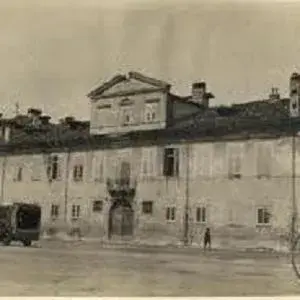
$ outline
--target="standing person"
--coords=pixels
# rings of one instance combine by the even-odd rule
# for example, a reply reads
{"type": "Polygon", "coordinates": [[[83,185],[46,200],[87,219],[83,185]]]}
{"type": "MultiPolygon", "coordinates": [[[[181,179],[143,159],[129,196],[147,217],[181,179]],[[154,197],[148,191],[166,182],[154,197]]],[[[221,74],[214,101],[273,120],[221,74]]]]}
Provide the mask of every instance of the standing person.
{"type": "Polygon", "coordinates": [[[204,250],[206,250],[207,245],[210,251],[211,249],[211,237],[210,228],[206,228],[206,229],[204,237],[204,250]]]}

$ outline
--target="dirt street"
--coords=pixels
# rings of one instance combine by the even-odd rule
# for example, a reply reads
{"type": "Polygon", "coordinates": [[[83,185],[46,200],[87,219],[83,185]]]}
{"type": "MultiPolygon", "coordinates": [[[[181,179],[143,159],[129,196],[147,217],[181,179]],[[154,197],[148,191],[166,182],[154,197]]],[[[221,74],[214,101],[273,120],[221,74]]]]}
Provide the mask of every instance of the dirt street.
{"type": "Polygon", "coordinates": [[[25,248],[18,245],[13,245],[8,247],[0,246],[0,253],[1,266],[0,275],[0,296],[204,296],[283,295],[300,294],[300,284],[294,276],[288,257],[283,255],[263,254],[218,252],[204,253],[199,250],[175,249],[168,250],[158,249],[117,249],[101,248],[98,244],[86,245],[67,243],[45,243],[40,247],[25,248]]]}

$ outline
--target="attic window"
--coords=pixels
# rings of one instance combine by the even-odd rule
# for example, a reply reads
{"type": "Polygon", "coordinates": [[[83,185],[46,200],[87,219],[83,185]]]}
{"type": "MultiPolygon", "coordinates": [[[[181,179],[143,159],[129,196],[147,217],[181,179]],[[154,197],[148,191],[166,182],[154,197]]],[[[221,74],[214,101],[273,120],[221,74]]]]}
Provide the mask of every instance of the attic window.
{"type": "Polygon", "coordinates": [[[128,106],[133,105],[134,102],[131,100],[127,98],[123,99],[122,99],[120,103],[120,106],[128,106]]]}
{"type": "Polygon", "coordinates": [[[158,107],[157,102],[153,102],[151,103],[146,103],[145,108],[144,122],[149,123],[157,121],[158,111],[158,107]]]}
{"type": "Polygon", "coordinates": [[[161,100],[158,98],[154,98],[152,99],[147,99],[146,98],[145,103],[157,103],[161,100]]]}
{"type": "Polygon", "coordinates": [[[133,123],[133,115],[132,110],[128,108],[123,108],[121,114],[122,112],[122,121],[123,125],[127,125],[133,123]]]}
{"type": "Polygon", "coordinates": [[[105,104],[101,105],[99,105],[98,104],[97,109],[107,109],[111,108],[111,105],[109,104],[105,104]]]}

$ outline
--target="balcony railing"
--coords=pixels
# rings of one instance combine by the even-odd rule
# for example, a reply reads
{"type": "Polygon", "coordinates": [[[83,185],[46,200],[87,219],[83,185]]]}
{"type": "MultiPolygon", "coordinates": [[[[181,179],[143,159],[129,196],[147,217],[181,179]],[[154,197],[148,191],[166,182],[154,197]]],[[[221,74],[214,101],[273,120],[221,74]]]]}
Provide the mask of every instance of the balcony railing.
{"type": "Polygon", "coordinates": [[[107,189],[112,198],[133,198],[135,195],[136,190],[137,182],[135,179],[129,178],[108,178],[107,181],[107,189]]]}

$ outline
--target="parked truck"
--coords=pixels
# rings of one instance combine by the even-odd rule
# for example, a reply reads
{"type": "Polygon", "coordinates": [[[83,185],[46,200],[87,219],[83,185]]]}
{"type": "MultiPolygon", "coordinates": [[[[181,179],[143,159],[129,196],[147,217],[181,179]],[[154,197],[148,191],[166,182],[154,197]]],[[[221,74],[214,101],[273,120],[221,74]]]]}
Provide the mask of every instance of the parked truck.
{"type": "Polygon", "coordinates": [[[33,241],[39,240],[40,233],[41,213],[41,207],[35,204],[21,203],[14,203],[10,204],[0,204],[0,241],[5,245],[9,245],[13,241],[18,241],[23,243],[23,245],[27,247],[31,245],[33,241]]]}

